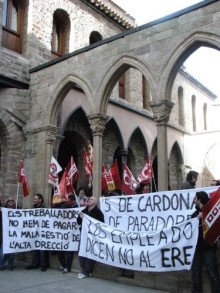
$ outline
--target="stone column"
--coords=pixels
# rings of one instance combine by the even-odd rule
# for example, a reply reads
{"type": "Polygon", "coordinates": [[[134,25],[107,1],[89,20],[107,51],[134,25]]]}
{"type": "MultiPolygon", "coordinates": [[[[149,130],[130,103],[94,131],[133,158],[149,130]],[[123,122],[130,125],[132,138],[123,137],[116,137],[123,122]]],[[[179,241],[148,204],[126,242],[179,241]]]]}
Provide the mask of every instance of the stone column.
{"type": "Polygon", "coordinates": [[[122,163],[126,163],[127,165],[128,154],[128,150],[126,149],[124,149],[120,151],[120,154],[122,158],[122,163]]]}
{"type": "Polygon", "coordinates": [[[168,188],[168,153],[167,132],[167,124],[169,120],[170,113],[174,103],[171,102],[167,100],[160,100],[158,101],[149,103],[151,108],[152,108],[153,113],[155,122],[157,123],[157,139],[158,171],[158,190],[160,191],[167,190],[168,188]]]}
{"type": "Polygon", "coordinates": [[[53,156],[53,151],[54,145],[56,141],[58,132],[58,128],[56,127],[48,127],[46,130],[46,146],[45,163],[45,167],[44,171],[46,180],[44,187],[44,192],[46,205],[49,207],[50,207],[51,199],[51,191],[52,187],[48,182],[49,171],[51,160],[52,154],[53,156]]]}
{"type": "MultiPolygon", "coordinates": [[[[27,172],[31,175],[31,194],[33,195],[36,193],[42,193],[44,197],[46,205],[50,207],[51,195],[51,185],[48,184],[49,169],[52,155],[53,153],[53,146],[56,139],[56,136],[58,132],[58,128],[51,126],[46,126],[26,131],[26,135],[28,143],[27,157],[25,161],[27,162],[28,170],[31,172],[27,172]]],[[[32,205],[32,198],[29,198],[25,205],[31,207],[32,205]]]]}
{"type": "Polygon", "coordinates": [[[103,134],[105,129],[106,121],[108,118],[108,116],[101,114],[94,114],[87,116],[87,117],[89,121],[93,136],[93,146],[94,152],[93,173],[93,195],[99,197],[101,196],[101,186],[102,166],[102,140],[103,134]]]}

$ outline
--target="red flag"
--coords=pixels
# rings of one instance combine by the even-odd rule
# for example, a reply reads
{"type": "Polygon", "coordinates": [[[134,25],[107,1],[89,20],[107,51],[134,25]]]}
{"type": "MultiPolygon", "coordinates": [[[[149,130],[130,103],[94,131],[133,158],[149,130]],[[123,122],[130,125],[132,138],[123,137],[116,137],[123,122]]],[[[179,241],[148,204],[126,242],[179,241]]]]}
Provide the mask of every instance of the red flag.
{"type": "Polygon", "coordinates": [[[151,180],[153,176],[153,170],[151,164],[150,158],[149,156],[144,166],[137,179],[138,182],[146,184],[151,182],[151,180]]]}
{"type": "Polygon", "coordinates": [[[102,190],[108,190],[108,188],[106,180],[106,172],[104,164],[102,166],[102,190]]]}
{"type": "Polygon", "coordinates": [[[30,191],[30,187],[25,173],[24,168],[23,162],[21,160],[20,166],[18,180],[19,183],[23,183],[23,196],[25,197],[29,195],[30,191]]]}
{"type": "Polygon", "coordinates": [[[91,167],[93,167],[94,155],[94,153],[92,145],[91,144],[89,140],[88,142],[88,155],[91,165],[91,167]]]}
{"type": "Polygon", "coordinates": [[[115,189],[115,185],[114,180],[112,176],[111,171],[109,170],[110,171],[105,173],[105,177],[107,185],[107,190],[111,191],[115,189]]]}
{"type": "Polygon", "coordinates": [[[59,189],[62,202],[63,201],[68,201],[68,195],[72,193],[74,190],[72,184],[69,179],[68,176],[67,170],[65,169],[63,174],[59,183],[59,189]]]}
{"type": "Polygon", "coordinates": [[[85,176],[91,177],[92,175],[92,168],[89,158],[85,149],[84,150],[84,162],[85,172],[86,170],[85,176]]]}
{"type": "Polygon", "coordinates": [[[122,190],[121,189],[121,181],[118,167],[117,160],[115,160],[109,171],[110,172],[114,182],[115,188],[116,189],[122,190]]]}
{"type": "Polygon", "coordinates": [[[75,163],[73,158],[72,156],[68,164],[66,169],[67,171],[67,182],[69,179],[70,183],[74,184],[77,180],[79,176],[79,172],[78,171],[75,163]]]}
{"type": "Polygon", "coordinates": [[[135,189],[137,185],[137,182],[129,169],[125,163],[124,162],[123,171],[123,180],[122,184],[121,189],[125,194],[130,195],[136,194],[135,189]]]}
{"type": "Polygon", "coordinates": [[[220,186],[218,189],[206,205],[205,204],[202,210],[203,228],[203,233],[205,241],[207,242],[211,245],[213,245],[220,236],[220,186]]]}

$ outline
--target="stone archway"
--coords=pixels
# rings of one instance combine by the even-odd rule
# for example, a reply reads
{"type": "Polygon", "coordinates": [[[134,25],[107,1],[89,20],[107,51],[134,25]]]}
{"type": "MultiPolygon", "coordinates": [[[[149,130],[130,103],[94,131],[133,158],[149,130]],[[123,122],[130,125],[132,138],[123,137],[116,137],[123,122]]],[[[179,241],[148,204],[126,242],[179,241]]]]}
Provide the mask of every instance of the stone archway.
{"type": "Polygon", "coordinates": [[[168,182],[169,184],[169,188],[172,190],[176,190],[180,189],[180,187],[183,181],[183,160],[179,145],[178,144],[176,141],[173,146],[170,154],[169,163],[169,174],[168,178],[169,178],[168,182]]]}
{"type": "Polygon", "coordinates": [[[100,102],[100,113],[104,113],[105,114],[107,110],[108,102],[109,98],[116,83],[120,79],[121,75],[127,71],[128,69],[133,68],[141,72],[147,81],[152,95],[152,97],[157,97],[156,92],[157,87],[154,75],[153,76],[153,71],[150,65],[149,64],[147,65],[132,56],[128,56],[126,55],[121,57],[119,58],[121,59],[116,60],[114,64],[109,68],[107,69],[106,73],[103,77],[99,86],[96,96],[102,97],[101,98],[99,102],[100,102]]]}
{"type": "Polygon", "coordinates": [[[171,98],[171,94],[174,81],[178,70],[187,58],[192,54],[198,49],[203,46],[214,48],[220,51],[220,38],[218,35],[209,33],[201,32],[195,32],[183,40],[173,51],[166,65],[163,69],[163,71],[160,76],[161,83],[160,84],[160,96],[164,97],[168,100],[172,99],[171,98]]]}
{"type": "Polygon", "coordinates": [[[88,184],[87,179],[84,175],[85,171],[84,169],[84,165],[83,150],[88,148],[88,141],[90,140],[92,144],[92,137],[90,127],[87,118],[83,109],[79,107],[77,110],[73,111],[64,127],[62,131],[62,135],[63,139],[59,146],[58,157],[58,161],[62,167],[62,169],[66,167],[71,157],[72,156],[76,164],[79,173],[79,177],[77,181],[77,186],[74,187],[80,188],[78,186],[83,186],[86,188],[88,184]]]}
{"type": "Polygon", "coordinates": [[[24,138],[20,127],[12,121],[11,116],[6,110],[0,107],[0,144],[1,154],[0,161],[1,159],[0,166],[0,192],[5,196],[11,195],[16,196],[17,185],[17,181],[19,169],[20,160],[24,159],[24,138]]]}
{"type": "MultiPolygon", "coordinates": [[[[119,128],[117,124],[114,119],[111,119],[107,122],[103,136],[103,153],[102,157],[104,163],[107,168],[110,168],[114,160],[116,151],[120,154],[120,150],[124,149],[123,148],[123,145],[122,136],[119,128]]],[[[118,161],[119,168],[121,171],[122,166],[119,165],[119,160],[118,161]]],[[[117,155],[117,159],[120,159],[118,157],[117,155]]]]}
{"type": "Polygon", "coordinates": [[[129,143],[128,152],[128,167],[131,169],[134,176],[136,178],[141,170],[142,170],[143,166],[148,155],[148,152],[146,143],[143,135],[139,127],[132,133],[129,143]]]}

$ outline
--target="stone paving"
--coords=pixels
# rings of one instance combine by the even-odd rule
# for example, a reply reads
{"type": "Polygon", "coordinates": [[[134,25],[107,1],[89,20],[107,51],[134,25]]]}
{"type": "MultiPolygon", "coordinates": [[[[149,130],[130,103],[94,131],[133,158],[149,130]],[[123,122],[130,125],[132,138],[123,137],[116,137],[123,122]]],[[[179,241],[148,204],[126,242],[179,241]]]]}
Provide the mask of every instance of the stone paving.
{"type": "Polygon", "coordinates": [[[91,277],[81,280],[77,279],[77,273],[73,273],[63,274],[57,270],[53,269],[49,269],[45,272],[41,272],[40,269],[32,270],[24,270],[25,265],[16,262],[15,266],[13,271],[5,270],[0,272],[0,292],[3,293],[40,293],[38,292],[45,293],[64,293],[66,292],[83,293],[87,292],[92,293],[97,293],[101,292],[106,293],[113,293],[117,292],[124,293],[169,293],[168,291],[164,291],[128,285],[124,284],[91,277]]]}

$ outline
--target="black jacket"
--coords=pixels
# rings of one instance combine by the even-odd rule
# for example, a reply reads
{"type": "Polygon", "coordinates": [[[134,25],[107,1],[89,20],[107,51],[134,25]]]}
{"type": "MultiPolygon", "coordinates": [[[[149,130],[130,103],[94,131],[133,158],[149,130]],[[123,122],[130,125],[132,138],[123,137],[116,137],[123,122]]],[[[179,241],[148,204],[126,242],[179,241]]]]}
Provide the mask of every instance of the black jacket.
{"type": "MultiPolygon", "coordinates": [[[[90,212],[88,209],[88,207],[86,207],[86,208],[82,210],[82,213],[86,214],[95,219],[99,221],[104,222],[104,216],[102,212],[98,207],[94,207],[90,212]]],[[[82,218],[79,216],[78,215],[77,222],[80,226],[82,223],[82,218]]]]}
{"type": "MultiPolygon", "coordinates": [[[[215,250],[216,248],[216,244],[213,246],[212,246],[205,241],[203,235],[203,228],[202,223],[202,219],[203,218],[199,219],[199,232],[197,244],[196,249],[198,249],[200,251],[206,251],[214,248],[215,250]]],[[[192,218],[194,218],[198,216],[198,215],[201,211],[198,207],[197,210],[192,214],[192,218]]]]}

